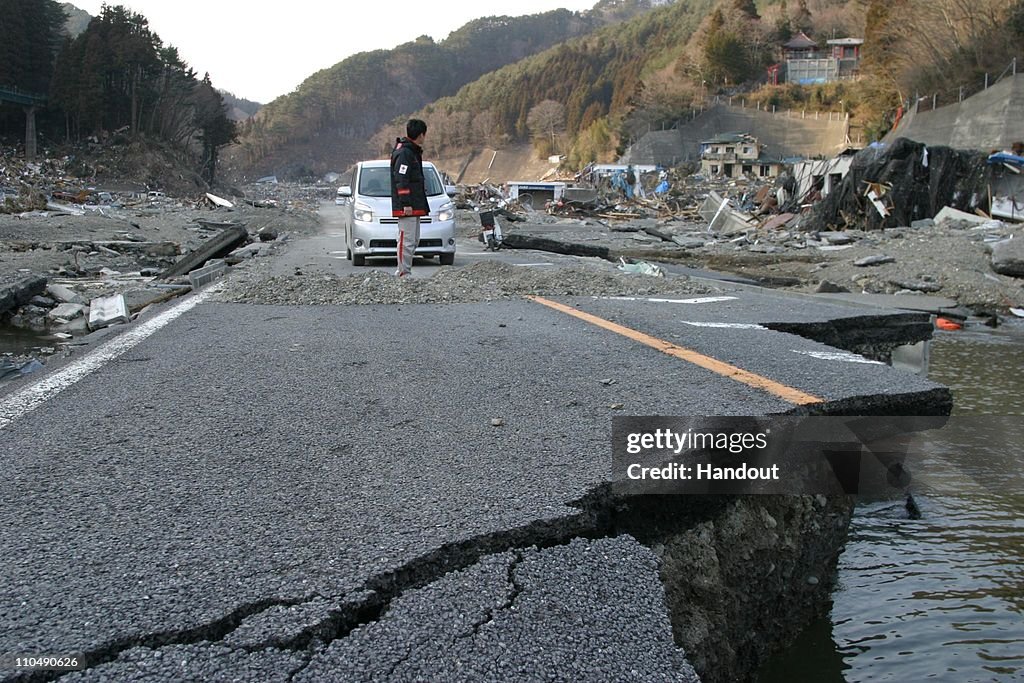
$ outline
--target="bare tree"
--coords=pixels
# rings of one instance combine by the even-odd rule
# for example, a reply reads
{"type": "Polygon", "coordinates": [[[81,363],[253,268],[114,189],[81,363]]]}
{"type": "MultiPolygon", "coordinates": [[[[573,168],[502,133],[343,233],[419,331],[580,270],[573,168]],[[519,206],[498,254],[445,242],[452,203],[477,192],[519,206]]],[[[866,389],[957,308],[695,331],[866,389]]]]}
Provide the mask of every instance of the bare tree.
{"type": "Polygon", "coordinates": [[[497,122],[496,118],[492,110],[486,110],[477,114],[472,121],[472,129],[474,137],[477,143],[481,145],[490,143],[495,137],[497,122]]]}
{"type": "Polygon", "coordinates": [[[565,130],[566,108],[560,103],[553,100],[544,100],[530,109],[527,118],[527,125],[535,138],[550,138],[552,149],[554,149],[556,136],[565,130]]]}

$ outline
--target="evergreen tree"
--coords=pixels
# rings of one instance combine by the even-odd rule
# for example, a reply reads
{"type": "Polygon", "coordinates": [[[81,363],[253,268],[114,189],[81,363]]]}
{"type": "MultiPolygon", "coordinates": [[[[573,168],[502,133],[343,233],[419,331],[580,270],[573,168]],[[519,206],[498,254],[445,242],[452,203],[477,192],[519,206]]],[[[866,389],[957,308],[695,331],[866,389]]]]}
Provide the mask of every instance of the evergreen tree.
{"type": "Polygon", "coordinates": [[[0,86],[16,88],[33,93],[44,94],[49,93],[55,59],[62,43],[62,33],[66,16],[60,5],[53,0],[0,0],[0,86]]]}
{"type": "Polygon", "coordinates": [[[707,72],[713,82],[740,83],[748,77],[750,68],[747,58],[747,52],[742,42],[736,34],[722,30],[710,35],[704,44],[704,56],[707,67],[707,72]]]}
{"type": "Polygon", "coordinates": [[[733,7],[748,18],[754,20],[759,20],[760,17],[754,0],[734,0],[733,7]]]}
{"type": "Polygon", "coordinates": [[[780,43],[787,43],[793,36],[793,29],[788,12],[787,4],[786,0],[781,0],[779,7],[779,16],[776,22],[775,29],[776,35],[780,43]]]}
{"type": "Polygon", "coordinates": [[[795,30],[803,32],[808,34],[812,32],[813,28],[812,16],[807,4],[807,0],[799,0],[797,9],[794,13],[791,19],[791,27],[795,30]]]}
{"type": "Polygon", "coordinates": [[[236,140],[236,130],[234,122],[228,118],[224,100],[220,93],[213,87],[208,72],[195,89],[193,96],[195,119],[199,132],[199,140],[202,146],[201,176],[209,185],[214,183],[219,148],[236,140]]]}

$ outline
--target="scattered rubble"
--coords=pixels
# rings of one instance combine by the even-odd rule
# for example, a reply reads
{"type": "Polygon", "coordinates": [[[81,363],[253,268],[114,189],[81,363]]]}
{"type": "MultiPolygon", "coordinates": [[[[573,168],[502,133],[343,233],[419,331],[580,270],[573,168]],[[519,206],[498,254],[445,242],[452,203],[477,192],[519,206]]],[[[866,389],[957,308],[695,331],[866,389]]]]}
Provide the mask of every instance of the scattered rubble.
{"type": "MultiPolygon", "coordinates": [[[[162,186],[153,190],[144,183],[121,180],[84,163],[78,155],[48,158],[34,164],[0,153],[0,324],[50,337],[55,352],[64,352],[75,337],[105,326],[128,322],[146,308],[192,291],[193,285],[185,275],[216,256],[225,256],[228,263],[237,263],[262,253],[261,245],[231,251],[254,240],[249,231],[266,241],[286,233],[312,232],[318,224],[317,211],[325,190],[286,184],[246,189],[258,198],[239,205],[195,186],[186,194],[174,196],[162,186]],[[159,281],[158,276],[170,272],[168,281],[159,281]]],[[[24,360],[43,356],[44,346],[30,350],[24,360]]],[[[144,160],[128,163],[128,152],[119,152],[132,169],[144,160]]],[[[246,195],[243,190],[231,190],[231,195],[246,195]]]]}
{"type": "Polygon", "coordinates": [[[284,277],[268,277],[258,268],[251,267],[236,272],[221,285],[224,290],[215,298],[227,302],[284,305],[328,305],[475,302],[517,298],[528,295],[555,296],[593,295],[617,296],[662,294],[707,294],[712,288],[684,278],[655,278],[644,275],[617,272],[602,264],[554,269],[522,268],[496,262],[483,262],[460,268],[441,268],[429,279],[400,279],[381,271],[342,277],[321,273],[313,273],[284,277]]]}

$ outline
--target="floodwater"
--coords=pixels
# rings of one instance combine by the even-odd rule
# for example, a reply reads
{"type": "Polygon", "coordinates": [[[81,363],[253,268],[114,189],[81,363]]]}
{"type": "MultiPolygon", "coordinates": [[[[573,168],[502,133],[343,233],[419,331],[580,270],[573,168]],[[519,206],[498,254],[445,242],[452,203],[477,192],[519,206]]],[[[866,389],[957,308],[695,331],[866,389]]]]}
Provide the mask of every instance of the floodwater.
{"type": "MultiPolygon", "coordinates": [[[[829,616],[811,625],[792,646],[769,662],[759,674],[761,683],[789,681],[853,682],[858,681],[1024,681],[1024,417],[990,418],[957,417],[975,434],[929,447],[930,465],[943,492],[928,490],[914,493],[922,516],[910,520],[904,505],[897,501],[858,504],[838,569],[838,578],[829,616]]],[[[969,330],[955,333],[940,332],[930,344],[929,378],[953,388],[956,416],[1024,416],[1024,330],[969,330]]]]}
{"type": "Polygon", "coordinates": [[[0,357],[4,354],[12,354],[16,356],[20,356],[40,347],[54,347],[57,341],[47,334],[25,330],[9,326],[0,326],[0,357]]]}

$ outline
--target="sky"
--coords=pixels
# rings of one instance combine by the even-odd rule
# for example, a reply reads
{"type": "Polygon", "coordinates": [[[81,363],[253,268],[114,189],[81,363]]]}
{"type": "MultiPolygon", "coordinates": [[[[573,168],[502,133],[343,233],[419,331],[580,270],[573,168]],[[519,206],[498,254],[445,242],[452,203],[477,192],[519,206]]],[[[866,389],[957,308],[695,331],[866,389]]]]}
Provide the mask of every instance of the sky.
{"type": "MultiPolygon", "coordinates": [[[[598,0],[506,0],[435,2],[428,0],[338,0],[332,3],[315,0],[286,0],[282,2],[224,2],[217,0],[107,0],[110,5],[120,4],[148,18],[150,27],[166,45],[171,44],[200,77],[208,71],[214,86],[245,99],[266,103],[293,90],[310,75],[359,52],[391,48],[425,34],[440,42],[450,33],[476,17],[505,15],[516,16],[548,11],[560,7],[575,11],[590,9],[598,0]]],[[[95,16],[99,13],[103,0],[71,0],[72,4],[95,16]]]]}

